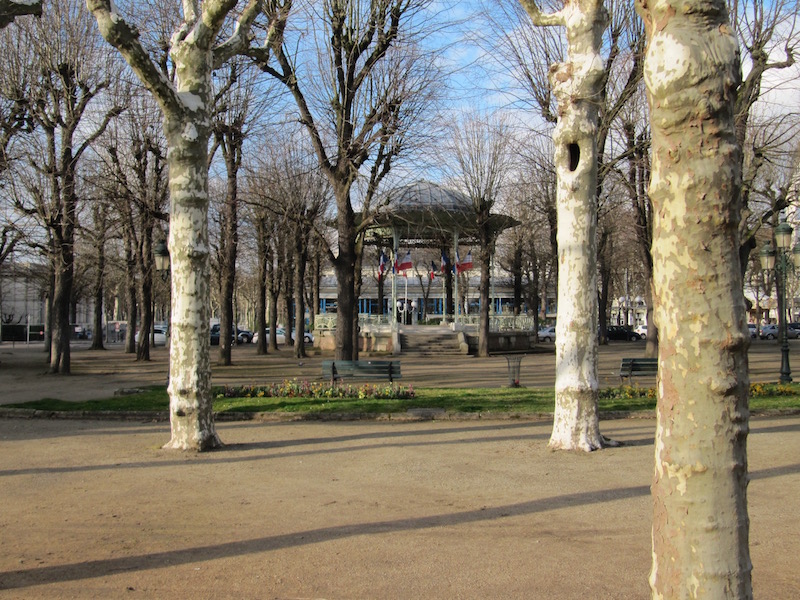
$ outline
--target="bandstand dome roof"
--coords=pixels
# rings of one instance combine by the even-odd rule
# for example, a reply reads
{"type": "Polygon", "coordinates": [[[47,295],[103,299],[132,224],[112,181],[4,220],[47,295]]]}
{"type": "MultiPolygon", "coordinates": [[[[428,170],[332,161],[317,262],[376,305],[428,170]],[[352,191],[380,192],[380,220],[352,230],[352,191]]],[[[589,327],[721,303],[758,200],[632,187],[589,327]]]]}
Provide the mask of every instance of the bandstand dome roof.
{"type": "Polygon", "coordinates": [[[433,183],[420,181],[394,189],[387,194],[387,208],[393,212],[422,211],[430,211],[448,213],[472,213],[472,204],[469,197],[459,192],[445,188],[433,183]]]}
{"type": "MultiPolygon", "coordinates": [[[[389,228],[398,230],[404,238],[429,239],[440,239],[444,236],[448,237],[454,233],[468,237],[477,232],[477,220],[471,199],[465,194],[425,181],[419,181],[408,185],[396,188],[388,192],[374,218],[374,228],[389,228]]],[[[509,216],[492,213],[490,217],[490,227],[496,232],[518,225],[518,221],[509,216]]]]}

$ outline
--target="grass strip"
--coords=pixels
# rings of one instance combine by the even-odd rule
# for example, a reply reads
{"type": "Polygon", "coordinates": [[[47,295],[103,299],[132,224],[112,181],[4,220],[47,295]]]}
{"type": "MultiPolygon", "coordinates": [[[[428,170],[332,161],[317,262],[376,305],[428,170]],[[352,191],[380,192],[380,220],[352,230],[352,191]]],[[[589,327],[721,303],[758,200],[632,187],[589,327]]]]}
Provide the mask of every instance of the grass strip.
{"type": "MultiPolygon", "coordinates": [[[[424,388],[414,389],[412,398],[401,399],[395,398],[348,397],[343,398],[275,397],[242,396],[222,397],[221,390],[215,390],[214,409],[218,412],[272,412],[329,414],[334,413],[396,413],[418,408],[441,409],[450,412],[479,413],[487,412],[552,413],[554,405],[554,390],[545,388],[424,388]]],[[[22,408],[46,411],[167,411],[169,402],[165,386],[155,386],[139,392],[100,400],[81,402],[69,402],[56,399],[47,399],[5,406],[11,408],[22,408]]],[[[600,390],[599,411],[652,411],[657,403],[653,389],[634,386],[622,386],[600,390]]],[[[752,384],[751,389],[750,407],[754,410],[785,409],[800,409],[800,384],[752,384]]]]}

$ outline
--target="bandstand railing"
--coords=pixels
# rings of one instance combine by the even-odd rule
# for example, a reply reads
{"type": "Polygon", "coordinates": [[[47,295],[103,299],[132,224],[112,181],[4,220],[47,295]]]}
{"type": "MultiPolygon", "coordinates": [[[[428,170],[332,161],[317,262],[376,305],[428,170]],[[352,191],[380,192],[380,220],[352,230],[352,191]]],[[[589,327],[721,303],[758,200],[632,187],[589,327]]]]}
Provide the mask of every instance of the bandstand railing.
{"type": "MultiPolygon", "coordinates": [[[[535,317],[524,315],[490,315],[490,331],[532,331],[535,327],[535,317]]],[[[359,314],[359,326],[378,326],[391,324],[391,315],[359,314]]],[[[333,313],[323,313],[315,315],[315,330],[335,330],[337,314],[333,313]]],[[[477,326],[479,322],[479,315],[466,315],[460,317],[460,322],[466,326],[477,326]]]]}

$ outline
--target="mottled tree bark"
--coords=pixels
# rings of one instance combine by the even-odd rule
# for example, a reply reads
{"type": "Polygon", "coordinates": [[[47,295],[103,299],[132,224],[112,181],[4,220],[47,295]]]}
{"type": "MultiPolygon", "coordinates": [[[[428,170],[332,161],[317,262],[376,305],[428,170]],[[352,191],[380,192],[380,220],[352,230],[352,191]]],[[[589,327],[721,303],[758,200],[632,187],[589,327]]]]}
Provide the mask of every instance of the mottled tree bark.
{"type": "Polygon", "coordinates": [[[0,28],[3,28],[14,21],[16,17],[27,15],[33,15],[40,16],[42,13],[42,0],[0,0],[0,28]]]}
{"type": "Polygon", "coordinates": [[[660,333],[655,471],[652,488],[654,509],[652,537],[653,559],[650,582],[654,598],[752,598],[748,541],[747,480],[748,387],[746,315],[738,260],[741,170],[734,121],[735,96],[740,77],[737,43],[730,29],[724,0],[656,0],[636,5],[645,22],[648,38],[645,72],[653,131],[650,194],[654,208],[653,246],[655,319],[660,333]]]}
{"type": "MultiPolygon", "coordinates": [[[[121,53],[134,72],[158,102],[164,117],[163,129],[168,146],[170,205],[170,224],[168,245],[171,259],[172,289],[169,393],[172,437],[166,448],[193,450],[206,450],[221,446],[213,421],[211,391],[209,318],[210,314],[208,212],[208,144],[211,131],[210,117],[213,106],[212,71],[232,56],[245,51],[251,40],[251,25],[263,8],[262,3],[254,0],[243,6],[230,38],[219,43],[218,36],[228,15],[238,4],[229,0],[207,0],[203,2],[183,2],[183,20],[170,40],[170,58],[174,67],[174,81],[170,81],[140,43],[138,30],[127,22],[109,0],[87,0],[87,5],[95,17],[103,37],[121,53]]],[[[276,21],[270,20],[266,40],[267,48],[272,44],[276,21]]],[[[275,19],[286,17],[282,12],[275,19]]]]}
{"type": "MultiPolygon", "coordinates": [[[[214,426],[211,395],[210,344],[210,284],[208,222],[207,155],[210,130],[208,120],[204,115],[194,115],[190,118],[165,116],[164,129],[169,148],[170,224],[168,246],[170,250],[172,281],[170,371],[168,391],[170,396],[171,439],[165,448],[205,450],[221,445],[214,426]]],[[[207,89],[197,90],[197,82],[204,82],[209,66],[200,54],[199,65],[189,66],[188,57],[180,61],[184,67],[178,69],[178,90],[182,81],[193,82],[192,88],[206,101],[210,100],[207,89]]]]}
{"type": "MultiPolygon", "coordinates": [[[[124,19],[110,0],[86,0],[104,38],[119,51],[133,71],[159,104],[164,118],[163,127],[168,146],[170,205],[170,225],[168,245],[171,259],[172,286],[169,394],[172,438],[165,448],[203,451],[220,446],[213,419],[211,391],[209,319],[210,315],[208,211],[208,144],[211,132],[210,118],[214,100],[211,79],[212,72],[233,56],[245,52],[253,39],[252,25],[265,8],[261,0],[251,0],[240,7],[230,36],[220,42],[219,36],[226,21],[239,4],[232,0],[210,0],[182,3],[182,20],[170,41],[169,52],[175,79],[170,80],[141,44],[138,30],[124,19]]],[[[271,13],[265,25],[265,48],[270,48],[281,35],[287,14],[281,7],[291,5],[290,0],[270,2],[271,13]]]]}
{"type": "Polygon", "coordinates": [[[589,451],[601,448],[608,442],[600,435],[597,402],[598,383],[597,370],[597,257],[596,242],[597,220],[597,136],[599,99],[602,95],[604,80],[604,62],[600,54],[602,37],[609,18],[601,0],[577,0],[567,3],[559,13],[542,14],[533,0],[520,0],[536,26],[565,26],[568,45],[567,62],[552,65],[550,72],[551,87],[558,103],[558,120],[553,135],[555,150],[554,159],[557,175],[558,314],[556,329],[556,371],[554,424],[549,446],[555,449],[577,449],[589,451]]]}

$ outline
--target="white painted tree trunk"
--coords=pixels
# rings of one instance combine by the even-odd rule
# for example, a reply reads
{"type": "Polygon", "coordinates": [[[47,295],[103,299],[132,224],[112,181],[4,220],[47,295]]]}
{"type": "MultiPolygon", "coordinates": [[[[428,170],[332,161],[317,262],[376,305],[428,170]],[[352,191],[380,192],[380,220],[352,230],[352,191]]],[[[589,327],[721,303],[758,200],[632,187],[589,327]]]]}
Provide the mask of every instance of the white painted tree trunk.
{"type": "Polygon", "coordinates": [[[596,141],[599,101],[602,94],[604,62],[600,54],[602,36],[609,18],[601,0],[577,0],[566,3],[564,9],[552,15],[542,15],[534,1],[522,0],[523,5],[536,25],[561,25],[565,27],[568,44],[568,61],[551,66],[550,82],[558,104],[558,121],[553,135],[555,148],[554,160],[557,174],[558,314],[556,329],[556,372],[554,425],[549,444],[551,448],[590,451],[601,448],[608,443],[599,432],[597,398],[598,387],[597,366],[598,330],[596,229],[597,225],[597,152],[596,141]]]}
{"type": "Polygon", "coordinates": [[[208,174],[207,161],[210,123],[212,52],[179,43],[171,52],[176,64],[176,88],[187,109],[175,114],[165,113],[164,128],[168,144],[170,203],[170,224],[168,244],[171,262],[171,330],[169,383],[171,438],[164,448],[187,450],[208,450],[222,445],[215,430],[212,408],[210,354],[210,282],[208,220],[208,174]]]}
{"type": "MultiPolygon", "coordinates": [[[[175,82],[170,81],[140,43],[138,29],[127,22],[110,0],[86,0],[104,38],[120,52],[133,71],[158,102],[164,115],[164,131],[168,144],[170,204],[170,228],[168,244],[171,258],[172,288],[169,391],[172,438],[165,448],[202,451],[220,446],[213,419],[211,389],[209,317],[210,313],[208,214],[208,146],[213,98],[211,80],[212,70],[234,55],[244,52],[252,40],[251,25],[264,9],[262,2],[249,2],[239,13],[231,37],[221,43],[218,37],[225,21],[237,6],[236,2],[221,0],[182,3],[183,20],[170,40],[170,57],[175,68],[175,82]]],[[[287,0],[279,6],[270,6],[275,13],[268,21],[264,48],[269,48],[283,30],[291,3],[287,0]]]]}
{"type": "Polygon", "coordinates": [[[734,104],[740,73],[736,40],[729,26],[724,0],[651,0],[636,7],[646,23],[648,39],[645,73],[652,124],[652,171],[650,189],[655,214],[653,238],[655,320],[660,334],[655,472],[652,488],[654,508],[650,583],[654,598],[752,598],[748,544],[747,479],[748,388],[746,315],[738,260],[740,207],[740,149],[735,139],[734,104]]]}

